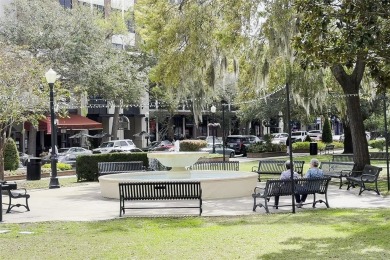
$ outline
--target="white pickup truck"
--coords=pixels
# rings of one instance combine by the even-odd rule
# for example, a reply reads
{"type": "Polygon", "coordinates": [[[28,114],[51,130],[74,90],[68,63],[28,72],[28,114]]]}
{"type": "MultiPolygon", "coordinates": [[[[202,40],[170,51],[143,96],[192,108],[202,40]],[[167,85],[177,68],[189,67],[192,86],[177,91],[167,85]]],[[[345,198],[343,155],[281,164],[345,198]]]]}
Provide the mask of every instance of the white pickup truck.
{"type": "Polygon", "coordinates": [[[307,134],[308,135],[307,131],[295,131],[297,132],[292,132],[291,134],[291,138],[293,143],[296,142],[303,142],[306,138],[307,134]]]}

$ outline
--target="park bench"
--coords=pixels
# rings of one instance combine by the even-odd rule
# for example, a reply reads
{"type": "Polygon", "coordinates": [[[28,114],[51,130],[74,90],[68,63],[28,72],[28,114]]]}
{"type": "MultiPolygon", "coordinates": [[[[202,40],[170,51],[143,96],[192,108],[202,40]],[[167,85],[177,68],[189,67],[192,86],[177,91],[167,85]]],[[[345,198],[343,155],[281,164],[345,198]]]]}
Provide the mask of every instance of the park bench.
{"type": "Polygon", "coordinates": [[[28,203],[28,198],[29,200],[30,196],[25,188],[17,188],[17,183],[15,182],[11,182],[3,181],[5,182],[1,182],[3,186],[2,189],[2,194],[7,195],[8,195],[9,200],[8,201],[8,207],[6,213],[9,213],[13,207],[25,207],[29,212],[30,210],[28,203]],[[25,199],[25,204],[15,203],[14,205],[13,200],[17,200],[18,199],[25,199]]]}
{"type": "MultiPolygon", "coordinates": [[[[317,203],[325,203],[326,207],[329,208],[329,205],[327,197],[327,192],[328,186],[330,179],[328,176],[323,178],[310,178],[294,179],[293,182],[290,180],[277,180],[273,179],[267,180],[266,185],[264,189],[256,187],[252,196],[254,200],[253,211],[256,211],[256,207],[264,207],[267,213],[269,213],[268,202],[271,197],[280,196],[291,196],[295,194],[301,194],[299,195],[308,194],[312,194],[314,198],[312,203],[304,203],[307,204],[312,204],[313,209],[317,203]],[[316,200],[316,194],[320,194],[324,195],[325,200],[316,200]],[[264,204],[260,202],[258,204],[257,199],[264,199],[264,204]],[[294,193],[291,186],[294,183],[294,193]]],[[[290,205],[282,205],[285,206],[292,206],[290,205]]]]}
{"type": "Polygon", "coordinates": [[[189,167],[189,170],[217,170],[224,171],[222,170],[231,171],[239,171],[239,161],[224,161],[226,162],[220,161],[215,161],[211,162],[198,162],[193,165],[189,167]]]}
{"type": "Polygon", "coordinates": [[[342,178],[346,178],[351,173],[353,169],[355,164],[352,162],[321,162],[320,166],[319,168],[323,170],[324,176],[334,178],[338,178],[340,182],[339,185],[340,190],[342,188],[343,182],[342,178]]]}
{"type": "Polygon", "coordinates": [[[199,216],[202,212],[202,197],[201,182],[192,181],[182,181],[178,182],[148,182],[126,183],[119,183],[120,212],[120,216],[125,213],[125,209],[145,209],[168,208],[199,208],[199,216]],[[199,200],[199,206],[176,206],[154,207],[137,207],[133,206],[129,207],[125,207],[125,201],[148,201],[151,200],[155,201],[160,200],[199,200]]]}
{"type": "Polygon", "coordinates": [[[144,170],[144,166],[142,161],[130,161],[126,162],[98,162],[98,175],[100,176],[110,174],[122,173],[126,172],[135,171],[140,171],[144,170]]]}
{"type": "Polygon", "coordinates": [[[352,162],[354,161],[353,156],[353,154],[334,154],[332,157],[332,161],[335,162],[352,162]]]}
{"type": "Polygon", "coordinates": [[[355,187],[355,185],[361,186],[360,187],[359,196],[365,190],[369,190],[374,191],[379,195],[381,194],[380,193],[378,189],[377,182],[379,175],[379,174],[382,169],[382,168],[370,165],[365,165],[363,171],[353,171],[351,175],[351,176],[346,177],[348,184],[347,191],[351,187],[355,187]],[[375,184],[375,188],[373,189],[367,187],[367,184],[375,184]]]}
{"type": "Polygon", "coordinates": [[[383,160],[383,161],[387,160],[387,157],[386,152],[370,152],[370,160],[383,160]]]}
{"type": "Polygon", "coordinates": [[[320,155],[322,150],[323,152],[324,150],[324,154],[330,154],[331,151],[333,155],[334,153],[334,149],[335,145],[331,144],[326,144],[324,148],[322,149],[320,149],[320,155]]]}
{"type": "MultiPolygon", "coordinates": [[[[252,168],[252,172],[257,172],[258,174],[258,181],[261,182],[261,174],[279,174],[279,175],[284,171],[286,170],[285,161],[277,160],[260,160],[258,166],[253,166],[252,168]]],[[[293,163],[295,173],[296,172],[302,176],[303,174],[303,167],[305,162],[303,161],[294,161],[293,163]]]]}

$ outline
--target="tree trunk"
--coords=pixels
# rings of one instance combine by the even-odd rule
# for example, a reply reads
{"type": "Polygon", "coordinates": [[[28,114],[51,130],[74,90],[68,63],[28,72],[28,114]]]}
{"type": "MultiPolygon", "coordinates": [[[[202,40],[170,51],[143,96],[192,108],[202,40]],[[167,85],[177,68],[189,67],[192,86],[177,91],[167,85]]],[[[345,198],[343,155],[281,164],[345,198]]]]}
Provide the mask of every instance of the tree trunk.
{"type": "Polygon", "coordinates": [[[118,138],[119,119],[119,115],[120,109],[119,105],[115,103],[114,114],[113,118],[112,131],[111,130],[112,139],[110,140],[117,140],[118,138]]]}
{"type": "MultiPolygon", "coordinates": [[[[1,126],[0,137],[0,180],[4,180],[4,146],[6,137],[6,133],[4,128],[2,127],[1,126]]],[[[1,194],[0,194],[1,197],[3,195],[1,194]]]]}
{"type": "Polygon", "coordinates": [[[106,19],[110,16],[111,10],[111,0],[104,0],[104,16],[106,19]]]}
{"type": "Polygon", "coordinates": [[[352,143],[354,152],[354,161],[357,170],[362,170],[366,164],[370,164],[370,161],[368,149],[368,143],[366,138],[362,115],[360,107],[359,87],[362,79],[365,68],[365,62],[358,60],[353,71],[350,75],[345,72],[344,68],[340,65],[336,65],[332,67],[332,72],[338,82],[341,86],[346,96],[345,99],[347,107],[347,115],[349,119],[350,126],[352,139],[352,143]]]}
{"type": "MultiPolygon", "coordinates": [[[[34,156],[36,156],[36,144],[37,130],[36,128],[32,126],[29,132],[28,141],[28,154],[34,156]]],[[[53,135],[53,132],[52,133],[53,135]]]]}
{"type": "Polygon", "coordinates": [[[343,153],[346,154],[353,154],[353,150],[352,139],[351,130],[348,122],[343,122],[344,134],[344,149],[343,153]]]}

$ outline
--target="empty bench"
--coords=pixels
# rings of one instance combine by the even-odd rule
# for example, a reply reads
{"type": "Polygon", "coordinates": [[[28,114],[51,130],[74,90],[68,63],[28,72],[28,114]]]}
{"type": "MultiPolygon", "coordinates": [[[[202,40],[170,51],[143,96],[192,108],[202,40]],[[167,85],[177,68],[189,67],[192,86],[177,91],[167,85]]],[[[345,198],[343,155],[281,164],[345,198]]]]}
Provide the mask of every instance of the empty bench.
{"type": "MultiPolygon", "coordinates": [[[[267,213],[269,213],[268,202],[271,197],[280,196],[291,196],[295,194],[299,194],[301,195],[305,194],[309,195],[312,194],[314,198],[312,203],[304,203],[307,204],[312,204],[313,209],[317,203],[325,203],[326,207],[329,208],[327,193],[328,185],[330,180],[329,176],[324,178],[305,178],[292,180],[277,180],[273,179],[271,180],[267,180],[266,185],[264,189],[256,187],[252,196],[254,200],[253,211],[256,211],[256,207],[264,207],[267,213]],[[316,200],[316,194],[320,194],[324,195],[325,200],[316,200]],[[263,199],[265,203],[258,202],[257,199],[263,199]],[[291,186],[294,184],[294,187],[291,186]]],[[[285,206],[292,206],[290,205],[282,205],[285,206]]]]}
{"type": "Polygon", "coordinates": [[[202,196],[201,183],[196,181],[192,182],[190,181],[186,182],[179,181],[181,182],[148,182],[126,183],[119,183],[120,212],[120,216],[125,213],[125,209],[146,209],[169,208],[199,208],[199,217],[202,212],[202,196]],[[199,200],[199,206],[175,206],[153,207],[145,207],[125,206],[125,201],[159,201],[172,200],[199,200]]]}
{"type": "Polygon", "coordinates": [[[140,171],[144,170],[143,162],[141,161],[130,161],[128,162],[98,162],[98,175],[100,176],[110,174],[122,173],[132,171],[140,171]]]}
{"type": "Polygon", "coordinates": [[[351,187],[355,187],[355,185],[360,186],[359,196],[360,195],[361,195],[364,190],[369,190],[374,191],[379,195],[381,194],[380,193],[378,189],[377,183],[380,171],[382,170],[382,168],[370,165],[365,165],[363,171],[352,171],[350,176],[346,177],[348,184],[347,191],[351,187]],[[374,190],[366,185],[371,184],[375,186],[374,190]]]}
{"type": "Polygon", "coordinates": [[[352,162],[321,162],[320,166],[319,168],[323,170],[324,176],[334,178],[338,178],[339,180],[339,187],[341,190],[341,188],[343,184],[343,178],[345,178],[350,175],[353,169],[355,164],[352,162]]]}
{"type": "Polygon", "coordinates": [[[239,171],[239,161],[227,161],[223,162],[198,162],[188,168],[191,170],[219,170],[224,171],[222,170],[231,171],[239,171]]]}
{"type": "Polygon", "coordinates": [[[30,196],[25,188],[17,188],[17,184],[15,182],[11,182],[3,181],[5,182],[1,182],[2,186],[2,194],[7,195],[8,195],[9,198],[8,203],[8,207],[6,213],[10,213],[11,209],[14,207],[25,207],[29,212],[30,210],[28,203],[28,198],[29,200],[30,196]],[[25,200],[25,204],[17,203],[13,203],[13,200],[17,200],[18,199],[23,199],[25,200]]]}
{"type": "MultiPolygon", "coordinates": [[[[252,168],[252,172],[257,172],[258,174],[258,180],[260,183],[261,179],[261,174],[279,174],[279,175],[284,171],[286,170],[285,161],[277,160],[260,160],[258,166],[253,166],[252,168]]],[[[305,162],[303,161],[294,161],[293,163],[294,171],[301,175],[302,177],[303,173],[303,167],[305,162]]]]}
{"type": "Polygon", "coordinates": [[[334,153],[334,151],[335,145],[331,144],[326,144],[324,148],[322,149],[320,149],[320,154],[322,150],[323,152],[324,150],[324,154],[330,154],[331,151],[333,155],[334,153]]]}

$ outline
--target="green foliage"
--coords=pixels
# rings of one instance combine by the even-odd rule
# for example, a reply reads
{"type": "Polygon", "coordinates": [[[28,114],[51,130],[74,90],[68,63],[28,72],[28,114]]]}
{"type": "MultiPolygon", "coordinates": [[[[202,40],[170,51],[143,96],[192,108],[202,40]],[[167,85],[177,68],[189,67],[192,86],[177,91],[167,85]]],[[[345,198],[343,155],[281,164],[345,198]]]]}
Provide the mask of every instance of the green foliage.
{"type": "Polygon", "coordinates": [[[250,153],[254,153],[273,152],[278,152],[287,150],[285,145],[275,144],[274,144],[270,142],[269,143],[265,142],[266,143],[258,143],[250,145],[247,149],[247,152],[250,153]]]}
{"type": "Polygon", "coordinates": [[[324,126],[323,125],[322,136],[322,141],[326,143],[332,143],[332,135],[330,122],[328,117],[325,117],[324,126]]]}
{"type": "Polygon", "coordinates": [[[143,161],[143,165],[148,168],[148,162],[147,153],[109,153],[107,154],[99,154],[78,156],[76,159],[76,170],[77,180],[80,181],[84,180],[87,181],[94,181],[98,180],[98,162],[115,162],[138,161],[143,161]]]}
{"type": "Polygon", "coordinates": [[[18,169],[19,165],[19,156],[17,148],[15,142],[12,138],[7,138],[4,147],[4,170],[14,170],[18,169]]]}
{"type": "MultiPolygon", "coordinates": [[[[72,169],[72,165],[60,162],[58,162],[56,166],[57,168],[57,170],[63,171],[67,170],[71,170],[72,169]]],[[[49,169],[51,168],[51,164],[49,163],[47,164],[42,165],[42,168],[45,169],[49,169]]]]}
{"type": "Polygon", "coordinates": [[[198,151],[202,148],[206,147],[207,146],[207,142],[204,140],[183,140],[181,141],[180,142],[180,151],[198,151]]]}
{"type": "Polygon", "coordinates": [[[375,148],[379,150],[379,151],[383,151],[384,148],[386,144],[386,141],[384,140],[370,140],[369,142],[369,146],[372,146],[370,147],[375,148]]]}
{"type": "Polygon", "coordinates": [[[304,142],[312,142],[312,140],[310,136],[308,135],[307,135],[304,140],[304,142]]]}

